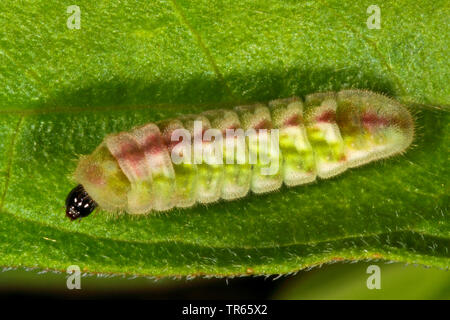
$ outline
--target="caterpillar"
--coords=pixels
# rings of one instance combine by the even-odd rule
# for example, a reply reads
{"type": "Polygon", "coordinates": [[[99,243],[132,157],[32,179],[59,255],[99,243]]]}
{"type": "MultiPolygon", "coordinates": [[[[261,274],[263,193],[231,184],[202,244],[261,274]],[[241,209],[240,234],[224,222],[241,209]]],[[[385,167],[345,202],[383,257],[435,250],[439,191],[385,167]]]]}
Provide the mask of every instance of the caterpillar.
{"type": "Polygon", "coordinates": [[[398,102],[383,95],[363,90],[345,90],[338,92],[317,93],[306,96],[304,101],[297,97],[274,100],[267,103],[236,107],[232,110],[210,110],[197,115],[184,115],[176,119],[171,119],[136,127],[130,131],[108,135],[92,154],[81,156],[73,176],[78,185],[69,194],[66,200],[66,216],[73,220],[88,216],[97,206],[106,211],[139,214],[168,210],[175,207],[182,208],[190,207],[197,203],[211,203],[220,199],[231,200],[244,197],[251,191],[256,194],[270,192],[278,189],[284,184],[290,187],[310,183],[318,178],[327,179],[337,175],[348,169],[404,152],[413,141],[414,133],[414,121],[409,111],[398,102]]]}

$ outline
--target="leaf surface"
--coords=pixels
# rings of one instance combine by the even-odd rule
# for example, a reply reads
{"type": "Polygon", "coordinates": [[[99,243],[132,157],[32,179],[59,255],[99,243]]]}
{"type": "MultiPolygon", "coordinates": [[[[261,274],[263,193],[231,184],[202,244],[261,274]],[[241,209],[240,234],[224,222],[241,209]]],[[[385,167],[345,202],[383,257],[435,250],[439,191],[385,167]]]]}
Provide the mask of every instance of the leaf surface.
{"type": "Polygon", "coordinates": [[[0,41],[0,265],[65,270],[69,265],[78,264],[86,272],[139,274],[156,276],[195,275],[215,276],[289,273],[310,266],[336,260],[385,259],[448,268],[450,233],[448,213],[449,147],[449,122],[448,5],[445,1],[388,1],[381,4],[381,29],[368,29],[366,24],[370,2],[334,1],[325,2],[271,1],[157,1],[141,3],[130,1],[108,2],[77,1],[81,11],[81,29],[67,29],[66,1],[33,1],[29,3],[5,0],[0,3],[0,20],[3,30],[0,41]],[[81,222],[71,223],[64,215],[64,199],[75,184],[70,178],[79,155],[91,153],[106,134],[129,129],[136,125],[209,109],[233,107],[238,104],[347,88],[363,88],[394,96],[408,106],[417,120],[417,134],[413,146],[404,155],[350,170],[335,178],[259,196],[251,195],[241,200],[214,204],[143,217],[118,216],[97,212],[81,222]]]}

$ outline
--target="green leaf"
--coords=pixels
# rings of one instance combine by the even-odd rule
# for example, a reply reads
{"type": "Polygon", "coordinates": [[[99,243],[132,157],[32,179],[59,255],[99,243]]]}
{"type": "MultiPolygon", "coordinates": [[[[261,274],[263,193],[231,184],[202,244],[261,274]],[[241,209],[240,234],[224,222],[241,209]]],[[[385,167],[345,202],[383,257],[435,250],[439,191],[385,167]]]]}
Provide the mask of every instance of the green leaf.
{"type": "Polygon", "coordinates": [[[299,2],[295,1],[199,1],[108,2],[76,1],[81,10],[81,30],[66,27],[68,1],[21,2],[5,0],[0,3],[0,19],[3,31],[0,41],[0,265],[64,270],[74,263],[89,272],[138,274],[158,276],[179,275],[232,275],[289,273],[310,266],[338,260],[385,259],[449,268],[450,225],[448,213],[449,143],[449,96],[448,37],[448,4],[444,1],[391,1],[381,3],[381,29],[368,29],[366,25],[368,1],[299,2]],[[64,215],[64,199],[75,183],[70,180],[78,155],[90,153],[108,133],[129,129],[139,124],[215,108],[231,107],[237,104],[346,88],[363,88],[395,96],[410,107],[417,119],[417,133],[414,145],[405,155],[354,169],[334,178],[261,196],[251,195],[239,201],[224,202],[145,217],[118,216],[97,212],[79,223],[71,223],[64,215]]]}

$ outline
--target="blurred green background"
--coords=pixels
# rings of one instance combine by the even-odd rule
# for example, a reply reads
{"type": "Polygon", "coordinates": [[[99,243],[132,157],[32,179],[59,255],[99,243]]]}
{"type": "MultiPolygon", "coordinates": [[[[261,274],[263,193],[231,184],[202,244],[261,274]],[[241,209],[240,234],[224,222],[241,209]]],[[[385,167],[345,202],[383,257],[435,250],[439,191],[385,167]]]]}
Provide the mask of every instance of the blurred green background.
{"type": "Polygon", "coordinates": [[[307,271],[302,271],[295,275],[284,276],[277,279],[273,277],[255,277],[220,279],[161,279],[157,280],[145,278],[103,277],[92,275],[81,277],[81,290],[69,290],[66,286],[67,274],[60,273],[5,269],[0,275],[0,294],[12,297],[52,298],[73,299],[81,298],[153,299],[341,299],[450,299],[450,273],[446,270],[394,263],[378,262],[359,262],[357,263],[340,263],[330,264],[307,271]],[[366,283],[370,274],[365,272],[370,265],[380,266],[381,276],[381,289],[368,289],[366,283]]]}

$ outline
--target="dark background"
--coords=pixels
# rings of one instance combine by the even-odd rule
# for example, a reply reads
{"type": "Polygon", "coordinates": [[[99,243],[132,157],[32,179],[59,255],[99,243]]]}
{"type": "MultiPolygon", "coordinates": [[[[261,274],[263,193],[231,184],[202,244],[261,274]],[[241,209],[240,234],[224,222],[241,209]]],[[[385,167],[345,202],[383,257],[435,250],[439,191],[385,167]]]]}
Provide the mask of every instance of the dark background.
{"type": "Polygon", "coordinates": [[[0,296],[11,298],[89,299],[218,299],[222,300],[235,299],[450,299],[450,271],[381,261],[374,262],[342,263],[330,264],[288,276],[224,278],[167,279],[136,278],[131,276],[109,276],[86,275],[81,277],[81,290],[69,290],[66,286],[67,274],[34,270],[17,269],[13,270],[5,269],[0,274],[0,296]],[[366,283],[369,276],[366,271],[368,266],[374,264],[380,267],[381,290],[368,290],[366,283]]]}

